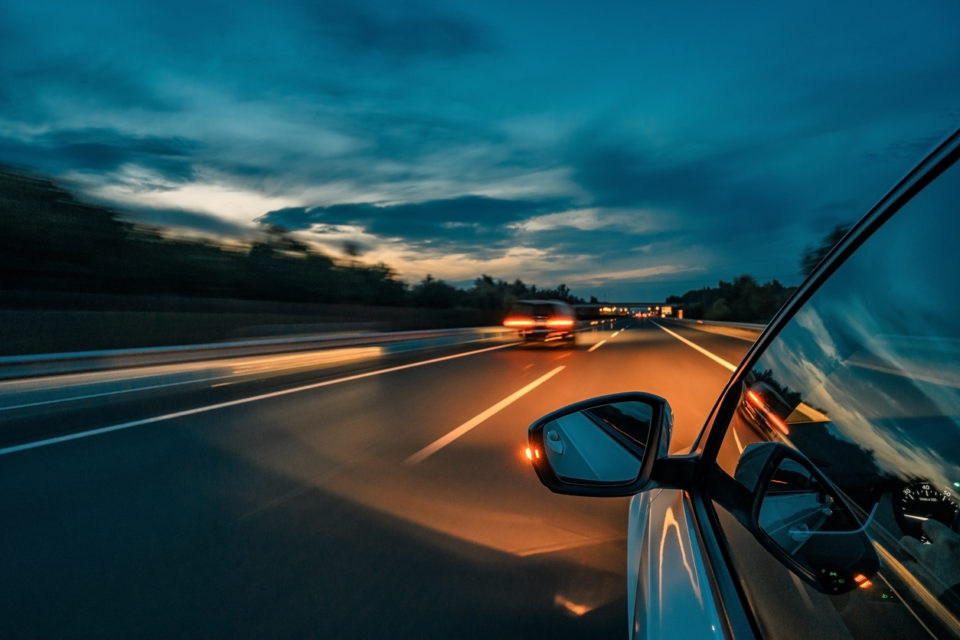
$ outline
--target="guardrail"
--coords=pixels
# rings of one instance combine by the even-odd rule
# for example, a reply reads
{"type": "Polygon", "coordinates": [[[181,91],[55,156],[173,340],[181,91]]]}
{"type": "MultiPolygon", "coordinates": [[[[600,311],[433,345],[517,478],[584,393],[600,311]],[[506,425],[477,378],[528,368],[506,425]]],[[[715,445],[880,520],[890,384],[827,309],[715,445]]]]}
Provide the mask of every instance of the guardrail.
{"type": "Polygon", "coordinates": [[[765,324],[703,320],[680,319],[672,318],[668,320],[672,322],[711,333],[715,333],[751,342],[756,340],[766,327],[765,324]]]}
{"type": "Polygon", "coordinates": [[[766,328],[766,324],[755,323],[733,322],[709,320],[700,320],[685,319],[681,320],[676,320],[676,321],[685,323],[710,326],[728,327],[759,331],[761,332],[766,328]]]}
{"type": "Polygon", "coordinates": [[[407,351],[475,342],[506,341],[515,337],[515,330],[498,327],[469,328],[379,333],[358,333],[264,339],[177,346],[0,357],[0,379],[7,379],[130,368],[165,364],[196,362],[205,360],[278,354],[356,346],[386,346],[388,351],[407,351]]]}

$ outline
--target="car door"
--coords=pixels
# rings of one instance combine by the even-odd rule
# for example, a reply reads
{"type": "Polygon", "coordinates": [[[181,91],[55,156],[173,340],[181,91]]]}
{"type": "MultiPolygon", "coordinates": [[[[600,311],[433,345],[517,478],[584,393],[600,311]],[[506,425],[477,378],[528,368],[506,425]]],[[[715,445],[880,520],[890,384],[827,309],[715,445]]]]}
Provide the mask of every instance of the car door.
{"type": "MultiPolygon", "coordinates": [[[[960,259],[960,166],[956,165],[959,137],[955,134],[876,206],[811,277],[755,346],[725,390],[696,448],[701,457],[699,479],[688,494],[686,511],[696,524],[686,548],[701,555],[713,574],[704,596],[717,602],[718,619],[730,635],[740,635],[747,623],[756,636],[776,638],[939,638],[960,636],[960,259]],[[744,484],[739,477],[746,451],[764,442],[778,442],[804,455],[852,507],[880,562],[875,575],[856,575],[857,586],[826,594],[780,561],[739,516],[729,489],[768,493],[776,487],[744,484]]],[[[664,496],[643,497],[649,513],[637,541],[664,533],[670,523],[648,504],[664,496]]],[[[675,561],[669,571],[685,566],[675,561]]]]}

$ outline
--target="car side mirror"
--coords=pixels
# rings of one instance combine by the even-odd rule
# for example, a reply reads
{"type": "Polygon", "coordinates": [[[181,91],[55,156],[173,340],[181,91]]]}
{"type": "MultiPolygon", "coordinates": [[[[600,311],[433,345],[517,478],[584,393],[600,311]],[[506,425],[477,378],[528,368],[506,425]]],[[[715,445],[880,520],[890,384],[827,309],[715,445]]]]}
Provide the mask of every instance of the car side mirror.
{"type": "Polygon", "coordinates": [[[866,531],[874,513],[861,522],[854,508],[830,482],[802,453],[781,443],[765,442],[747,446],[739,460],[734,479],[748,489],[754,497],[745,523],[761,544],[793,572],[820,591],[829,594],[843,593],[869,584],[869,580],[878,570],[879,562],[875,549],[866,531]]]}
{"type": "Polygon", "coordinates": [[[662,398],[648,393],[628,392],[599,397],[572,404],[542,417],[529,426],[527,455],[543,484],[556,493],[579,495],[625,496],[637,493],[649,482],[656,459],[666,455],[672,430],[672,418],[669,404],[662,398]]]}

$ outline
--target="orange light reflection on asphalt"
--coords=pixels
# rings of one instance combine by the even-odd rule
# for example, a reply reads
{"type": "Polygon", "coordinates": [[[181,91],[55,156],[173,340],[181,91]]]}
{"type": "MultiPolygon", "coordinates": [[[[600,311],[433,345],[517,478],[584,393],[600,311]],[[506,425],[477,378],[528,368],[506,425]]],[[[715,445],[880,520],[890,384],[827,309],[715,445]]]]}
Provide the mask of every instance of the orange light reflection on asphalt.
{"type": "Polygon", "coordinates": [[[578,604],[559,594],[556,594],[554,600],[555,605],[559,606],[575,616],[581,617],[595,608],[587,605],[578,604]]]}
{"type": "Polygon", "coordinates": [[[258,356],[236,359],[230,362],[233,375],[247,375],[301,368],[318,368],[353,361],[373,359],[383,355],[383,347],[349,347],[301,353],[283,354],[272,356],[258,356]]]}

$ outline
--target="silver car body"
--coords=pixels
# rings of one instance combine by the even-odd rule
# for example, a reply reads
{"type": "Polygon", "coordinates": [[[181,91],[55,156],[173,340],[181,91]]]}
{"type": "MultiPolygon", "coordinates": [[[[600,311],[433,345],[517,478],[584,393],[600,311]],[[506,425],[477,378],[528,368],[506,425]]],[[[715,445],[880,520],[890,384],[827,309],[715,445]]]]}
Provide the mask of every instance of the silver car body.
{"type": "Polygon", "coordinates": [[[664,629],[669,629],[673,638],[714,638],[718,640],[724,637],[720,617],[708,572],[700,546],[696,544],[697,534],[689,504],[681,490],[655,489],[638,494],[630,500],[628,527],[627,594],[629,630],[629,638],[653,638],[661,636],[664,629]]]}

